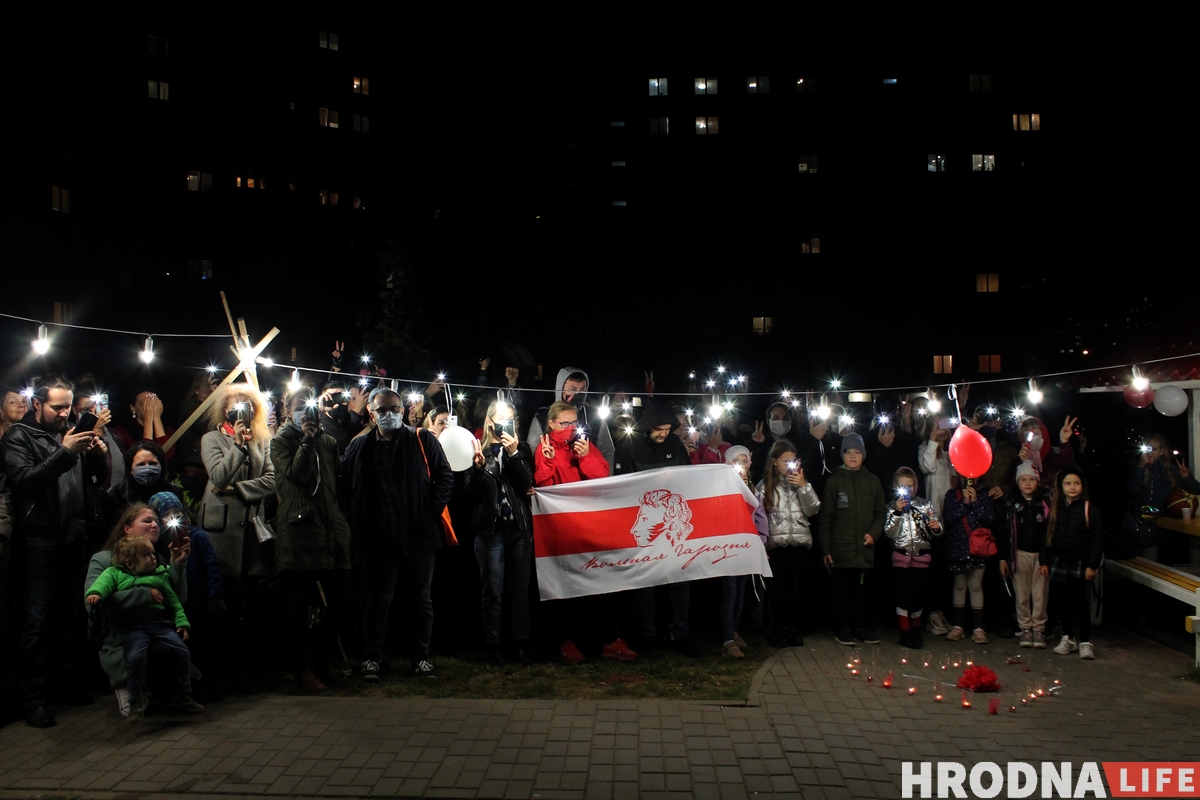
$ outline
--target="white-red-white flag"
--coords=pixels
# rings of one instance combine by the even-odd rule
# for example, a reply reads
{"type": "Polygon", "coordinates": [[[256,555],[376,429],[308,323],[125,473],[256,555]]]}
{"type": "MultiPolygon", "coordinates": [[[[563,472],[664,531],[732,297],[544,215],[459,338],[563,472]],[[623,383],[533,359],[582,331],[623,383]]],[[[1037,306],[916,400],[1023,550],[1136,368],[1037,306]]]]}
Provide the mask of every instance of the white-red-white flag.
{"type": "Polygon", "coordinates": [[[543,600],[599,594],[719,576],[771,575],[765,550],[751,517],[759,502],[734,470],[726,465],[704,465],[681,468],[665,468],[538,489],[533,498],[535,552],[539,587],[543,600]]]}

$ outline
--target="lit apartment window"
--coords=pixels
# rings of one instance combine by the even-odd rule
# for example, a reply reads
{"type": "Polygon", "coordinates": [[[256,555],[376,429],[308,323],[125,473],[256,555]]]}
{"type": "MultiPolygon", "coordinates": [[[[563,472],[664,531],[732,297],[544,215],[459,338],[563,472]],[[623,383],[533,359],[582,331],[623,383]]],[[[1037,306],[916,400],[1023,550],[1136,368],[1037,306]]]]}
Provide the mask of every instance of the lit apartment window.
{"type": "Polygon", "coordinates": [[[933,370],[934,374],[951,374],[953,370],[952,355],[933,355],[933,370]]]}
{"type": "Polygon", "coordinates": [[[660,78],[649,78],[649,96],[668,96],[668,80],[665,76],[660,78]]]}
{"type": "Polygon", "coordinates": [[[369,116],[359,115],[353,115],[353,132],[369,133],[369,116]]]}
{"type": "Polygon", "coordinates": [[[70,213],[70,194],[68,189],[57,186],[52,186],[52,210],[64,213],[70,213]]]}
{"type": "Polygon", "coordinates": [[[148,80],[148,96],[150,99],[169,100],[169,83],[164,81],[148,80]]]}
{"type": "Polygon", "coordinates": [[[338,38],[338,34],[324,31],[319,31],[319,45],[321,48],[336,51],[339,49],[338,38]]]}
{"type": "Polygon", "coordinates": [[[771,333],[773,328],[773,317],[753,317],[753,329],[755,334],[762,335],[771,333]]]}
{"type": "Polygon", "coordinates": [[[990,74],[971,74],[969,77],[969,91],[974,92],[991,92],[991,78],[990,74]]]}
{"type": "Polygon", "coordinates": [[[764,94],[769,93],[769,76],[761,75],[763,76],[748,76],[746,84],[747,93],[754,94],[764,94]]]}
{"type": "Polygon", "coordinates": [[[695,78],[694,86],[696,95],[716,95],[718,92],[718,82],[716,78],[705,78],[695,78]]]}
{"type": "Polygon", "coordinates": [[[364,95],[369,95],[369,79],[367,78],[353,77],[353,92],[364,95]]]}
{"type": "Polygon", "coordinates": [[[160,37],[153,35],[149,35],[148,40],[148,51],[150,55],[158,55],[169,56],[169,40],[164,37],[160,37]]]}
{"type": "Polygon", "coordinates": [[[260,173],[246,172],[235,176],[235,186],[239,188],[256,189],[265,189],[265,180],[260,173]]]}
{"type": "Polygon", "coordinates": [[[649,119],[649,130],[651,135],[667,135],[669,132],[669,117],[657,117],[649,119]]]}
{"type": "Polygon", "coordinates": [[[358,196],[353,197],[353,201],[352,208],[359,210],[366,209],[362,198],[358,196]]]}
{"type": "Polygon", "coordinates": [[[187,174],[187,185],[188,191],[199,192],[211,192],[212,188],[212,174],[198,171],[189,171],[187,174]]]}
{"type": "Polygon", "coordinates": [[[627,201],[623,200],[617,200],[612,202],[612,206],[617,207],[627,207],[627,201]]]}
{"type": "Polygon", "coordinates": [[[1013,124],[1013,131],[1019,131],[1040,130],[1040,114],[1012,114],[1013,124]]]}
{"type": "Polygon", "coordinates": [[[624,121],[610,121],[610,127],[615,128],[622,128],[626,126],[624,121]]]}
{"type": "Polygon", "coordinates": [[[882,83],[886,85],[894,85],[898,83],[897,78],[882,78],[882,83]]]}
{"type": "Polygon", "coordinates": [[[188,269],[189,277],[201,280],[212,280],[213,276],[213,262],[210,260],[191,259],[188,263],[188,269]]]}
{"type": "Polygon", "coordinates": [[[696,117],[695,121],[696,133],[700,135],[710,134],[715,135],[719,133],[719,128],[718,117],[713,116],[707,117],[696,117]]]}
{"type": "Polygon", "coordinates": [[[801,242],[801,254],[820,254],[820,238],[813,238],[806,242],[801,242]]]}
{"type": "Polygon", "coordinates": [[[339,116],[337,110],[323,108],[319,108],[319,125],[324,127],[339,128],[339,116]]]}
{"type": "Polygon", "coordinates": [[[808,93],[814,91],[814,83],[812,78],[798,77],[795,85],[797,93],[808,93]]]}
{"type": "Polygon", "coordinates": [[[799,157],[798,168],[800,173],[812,174],[817,172],[818,168],[818,157],[814,154],[802,155],[799,157]]]}
{"type": "Polygon", "coordinates": [[[1000,284],[998,274],[987,274],[981,273],[976,275],[977,293],[995,293],[1000,291],[1000,284]]]}
{"type": "Polygon", "coordinates": [[[995,167],[995,159],[994,155],[980,154],[974,154],[972,157],[972,167],[973,171],[993,171],[995,167]]]}
{"type": "Polygon", "coordinates": [[[1001,371],[1001,355],[997,354],[989,355],[978,355],[978,372],[985,374],[999,374],[1001,371]]]}
{"type": "Polygon", "coordinates": [[[946,158],[944,154],[928,154],[927,159],[927,170],[930,172],[944,172],[946,168],[946,158]]]}
{"type": "Polygon", "coordinates": [[[623,161],[612,161],[611,164],[612,167],[625,167],[627,162],[623,161]]]}

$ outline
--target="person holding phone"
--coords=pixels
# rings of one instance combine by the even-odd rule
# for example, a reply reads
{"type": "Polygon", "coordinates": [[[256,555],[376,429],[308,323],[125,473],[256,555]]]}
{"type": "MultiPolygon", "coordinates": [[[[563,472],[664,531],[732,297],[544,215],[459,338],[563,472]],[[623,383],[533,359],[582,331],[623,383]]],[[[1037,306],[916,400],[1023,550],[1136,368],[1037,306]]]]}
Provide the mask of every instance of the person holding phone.
{"type": "Polygon", "coordinates": [[[498,400],[489,406],[486,413],[483,440],[476,443],[472,469],[466,470],[463,489],[466,500],[472,504],[471,527],[476,534],[474,549],[479,568],[481,585],[481,608],[485,647],[492,663],[505,663],[501,620],[507,616],[511,653],[518,661],[529,662],[525,648],[530,636],[529,583],[533,557],[532,520],[528,497],[533,487],[534,457],[528,446],[517,438],[517,422],[512,407],[498,400]]]}
{"type": "Polygon", "coordinates": [[[757,488],[768,518],[769,536],[766,545],[773,575],[768,586],[770,625],[768,640],[773,647],[803,646],[804,642],[797,625],[797,601],[805,560],[812,547],[813,537],[809,518],[815,516],[822,506],[814,488],[806,479],[791,442],[784,440],[775,443],[769,452],[770,464],[757,488]]]}
{"type": "Polygon", "coordinates": [[[236,578],[267,573],[259,543],[258,529],[265,523],[264,500],[275,495],[276,485],[274,467],[271,457],[265,399],[246,383],[234,383],[221,387],[210,409],[209,422],[213,429],[201,439],[201,453],[208,479],[198,513],[200,527],[208,533],[226,577],[236,578]]]}

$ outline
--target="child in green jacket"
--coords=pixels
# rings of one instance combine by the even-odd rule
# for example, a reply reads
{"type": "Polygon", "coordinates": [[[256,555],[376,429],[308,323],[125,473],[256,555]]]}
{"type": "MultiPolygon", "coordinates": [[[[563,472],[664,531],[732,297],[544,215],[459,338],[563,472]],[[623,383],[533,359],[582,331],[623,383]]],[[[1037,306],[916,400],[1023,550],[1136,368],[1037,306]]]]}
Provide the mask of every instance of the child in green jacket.
{"type": "Polygon", "coordinates": [[[168,663],[175,676],[177,691],[173,701],[175,706],[193,713],[203,712],[204,708],[191,697],[190,670],[190,654],[185,644],[189,624],[180,602],[171,586],[166,567],[159,567],[152,542],[148,538],[127,536],[113,548],[113,566],[104,570],[87,590],[86,604],[93,605],[117,591],[137,587],[150,588],[152,603],[123,610],[117,622],[121,632],[130,694],[130,709],[126,721],[131,723],[143,718],[148,702],[145,692],[147,659],[152,642],[156,645],[156,657],[168,663]],[[172,620],[164,617],[169,608],[172,620]]]}
{"type": "Polygon", "coordinates": [[[886,514],[883,489],[878,478],[862,467],[866,455],[862,436],[852,433],[843,438],[841,449],[843,465],[827,479],[821,504],[822,512],[819,518],[819,540],[826,567],[830,570],[836,642],[846,645],[854,645],[856,641],[872,644],[879,643],[879,634],[866,629],[863,619],[863,597],[866,570],[873,568],[875,542],[882,536],[886,514]]]}

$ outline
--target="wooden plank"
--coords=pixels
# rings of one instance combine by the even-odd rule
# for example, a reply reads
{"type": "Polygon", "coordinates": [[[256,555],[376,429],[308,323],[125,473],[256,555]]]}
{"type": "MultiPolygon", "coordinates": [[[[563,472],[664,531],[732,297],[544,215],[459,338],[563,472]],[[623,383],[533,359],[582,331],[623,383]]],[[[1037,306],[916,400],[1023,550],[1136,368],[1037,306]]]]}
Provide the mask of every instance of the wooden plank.
{"type": "Polygon", "coordinates": [[[1200,580],[1158,563],[1139,558],[1135,561],[1131,560],[1121,562],[1133,569],[1138,570],[1187,589],[1194,591],[1200,587],[1200,580]]]}
{"type": "Polygon", "coordinates": [[[1114,574],[1131,580],[1175,599],[1194,605],[1196,601],[1196,592],[1166,581],[1154,575],[1119,561],[1114,561],[1107,564],[1106,568],[1114,574]]]}
{"type": "Polygon", "coordinates": [[[1191,536],[1200,537],[1200,521],[1194,518],[1190,521],[1186,522],[1180,518],[1163,515],[1156,520],[1156,525],[1161,528],[1186,534],[1191,536]]]}

